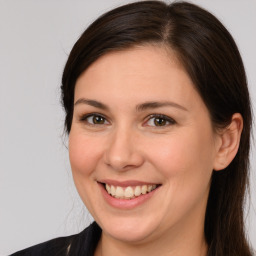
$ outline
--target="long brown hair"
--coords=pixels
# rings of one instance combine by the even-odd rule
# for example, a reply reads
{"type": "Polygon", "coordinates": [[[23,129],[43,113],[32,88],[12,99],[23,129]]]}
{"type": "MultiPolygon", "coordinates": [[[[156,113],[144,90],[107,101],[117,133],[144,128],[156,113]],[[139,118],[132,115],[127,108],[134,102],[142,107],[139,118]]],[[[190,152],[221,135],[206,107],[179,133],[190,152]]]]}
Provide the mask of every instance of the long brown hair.
{"type": "Polygon", "coordinates": [[[243,212],[245,192],[248,185],[249,154],[250,144],[251,114],[250,100],[247,85],[246,77],[242,60],[237,47],[232,37],[219,20],[207,11],[193,4],[185,2],[175,2],[171,4],[167,4],[161,1],[140,1],[119,7],[103,15],[88,27],[73,47],[64,70],[62,81],[62,100],[66,115],[65,126],[68,134],[70,131],[72,122],[75,84],[78,77],[96,60],[101,56],[111,51],[123,50],[136,45],[151,44],[163,44],[176,52],[176,54],[188,73],[209,111],[213,126],[217,128],[227,126],[230,122],[232,115],[239,112],[242,116],[244,123],[239,150],[235,158],[227,168],[218,172],[213,171],[211,185],[205,219],[205,237],[209,247],[208,256],[248,256],[252,255],[245,236],[243,212]]]}

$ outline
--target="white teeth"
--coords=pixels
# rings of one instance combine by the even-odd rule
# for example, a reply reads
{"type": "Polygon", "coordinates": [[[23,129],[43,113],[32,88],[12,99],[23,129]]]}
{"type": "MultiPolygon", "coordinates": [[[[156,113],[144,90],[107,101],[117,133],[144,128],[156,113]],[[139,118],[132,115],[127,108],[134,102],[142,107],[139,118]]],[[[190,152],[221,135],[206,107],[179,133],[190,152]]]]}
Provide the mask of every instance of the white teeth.
{"type": "Polygon", "coordinates": [[[134,196],[139,196],[141,193],[141,187],[140,186],[136,186],[134,194],[136,195],[134,196]]]}
{"type": "Polygon", "coordinates": [[[110,194],[113,196],[115,196],[115,191],[116,193],[115,189],[116,190],[114,186],[112,184],[111,187],[110,194]]]}
{"type": "Polygon", "coordinates": [[[142,188],[142,194],[146,194],[147,192],[147,185],[143,185],[142,188]]]}
{"type": "Polygon", "coordinates": [[[147,192],[153,191],[152,190],[153,186],[152,185],[148,185],[147,192]]]}
{"type": "Polygon", "coordinates": [[[107,183],[106,185],[106,189],[109,194],[111,193],[111,188],[107,183]]]}
{"type": "Polygon", "coordinates": [[[124,192],[122,188],[118,186],[117,185],[115,192],[115,196],[119,198],[122,198],[124,196],[124,192]]]}
{"type": "Polygon", "coordinates": [[[107,184],[105,184],[105,187],[108,193],[112,196],[117,198],[126,199],[132,199],[132,198],[140,196],[141,194],[143,195],[150,192],[155,189],[156,189],[157,185],[145,185],[133,187],[131,186],[126,187],[126,188],[118,186],[115,187],[115,186],[107,184]]]}
{"type": "Polygon", "coordinates": [[[126,188],[125,191],[125,198],[132,198],[134,196],[134,192],[132,188],[132,186],[131,188],[130,186],[126,188]]]}

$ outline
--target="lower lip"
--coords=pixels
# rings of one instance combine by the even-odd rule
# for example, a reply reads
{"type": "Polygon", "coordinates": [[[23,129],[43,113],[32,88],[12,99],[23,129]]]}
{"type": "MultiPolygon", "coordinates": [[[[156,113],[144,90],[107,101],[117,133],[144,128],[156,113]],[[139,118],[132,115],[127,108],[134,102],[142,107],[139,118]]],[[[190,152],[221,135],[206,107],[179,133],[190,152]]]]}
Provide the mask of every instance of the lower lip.
{"type": "Polygon", "coordinates": [[[127,210],[128,209],[132,209],[138,206],[143,204],[151,198],[155,193],[158,189],[159,187],[148,193],[131,199],[120,199],[113,197],[107,193],[106,188],[105,190],[104,185],[100,184],[99,185],[104,198],[108,204],[115,208],[123,209],[127,210]]]}

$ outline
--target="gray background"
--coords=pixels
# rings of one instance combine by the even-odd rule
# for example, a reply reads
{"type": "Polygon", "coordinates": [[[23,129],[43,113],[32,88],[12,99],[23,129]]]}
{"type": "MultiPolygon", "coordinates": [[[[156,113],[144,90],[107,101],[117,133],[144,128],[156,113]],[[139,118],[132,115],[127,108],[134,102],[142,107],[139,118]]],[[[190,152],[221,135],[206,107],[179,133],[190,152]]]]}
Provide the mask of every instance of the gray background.
{"type": "MultiPolygon", "coordinates": [[[[0,0],[0,255],[6,255],[12,252],[55,237],[75,233],[84,228],[91,219],[84,208],[74,188],[68,160],[67,139],[63,134],[63,124],[64,116],[59,101],[60,92],[59,88],[62,71],[66,60],[72,46],[84,29],[92,21],[102,13],[123,3],[127,3],[132,1],[108,0],[103,1],[31,0],[0,0]]],[[[256,0],[194,0],[193,3],[199,4],[211,11],[223,22],[233,35],[240,49],[246,67],[253,105],[255,110],[256,87],[256,0]]],[[[256,151],[253,145],[252,158],[251,195],[251,206],[248,211],[247,218],[247,225],[249,238],[256,249],[256,194],[255,168],[256,151]]]]}

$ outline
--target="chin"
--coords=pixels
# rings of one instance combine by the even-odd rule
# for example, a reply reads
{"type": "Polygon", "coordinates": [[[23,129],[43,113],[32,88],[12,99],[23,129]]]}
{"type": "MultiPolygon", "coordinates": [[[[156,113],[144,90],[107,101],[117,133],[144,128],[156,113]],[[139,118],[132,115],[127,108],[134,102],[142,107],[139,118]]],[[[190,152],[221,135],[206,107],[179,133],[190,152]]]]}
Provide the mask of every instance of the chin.
{"type": "Polygon", "coordinates": [[[134,243],[134,244],[142,242],[148,239],[154,232],[157,226],[156,224],[152,223],[152,219],[149,221],[139,219],[137,220],[133,219],[128,220],[126,219],[120,220],[121,219],[114,221],[106,221],[106,223],[99,223],[104,233],[109,236],[117,240],[130,243],[134,243]]]}

